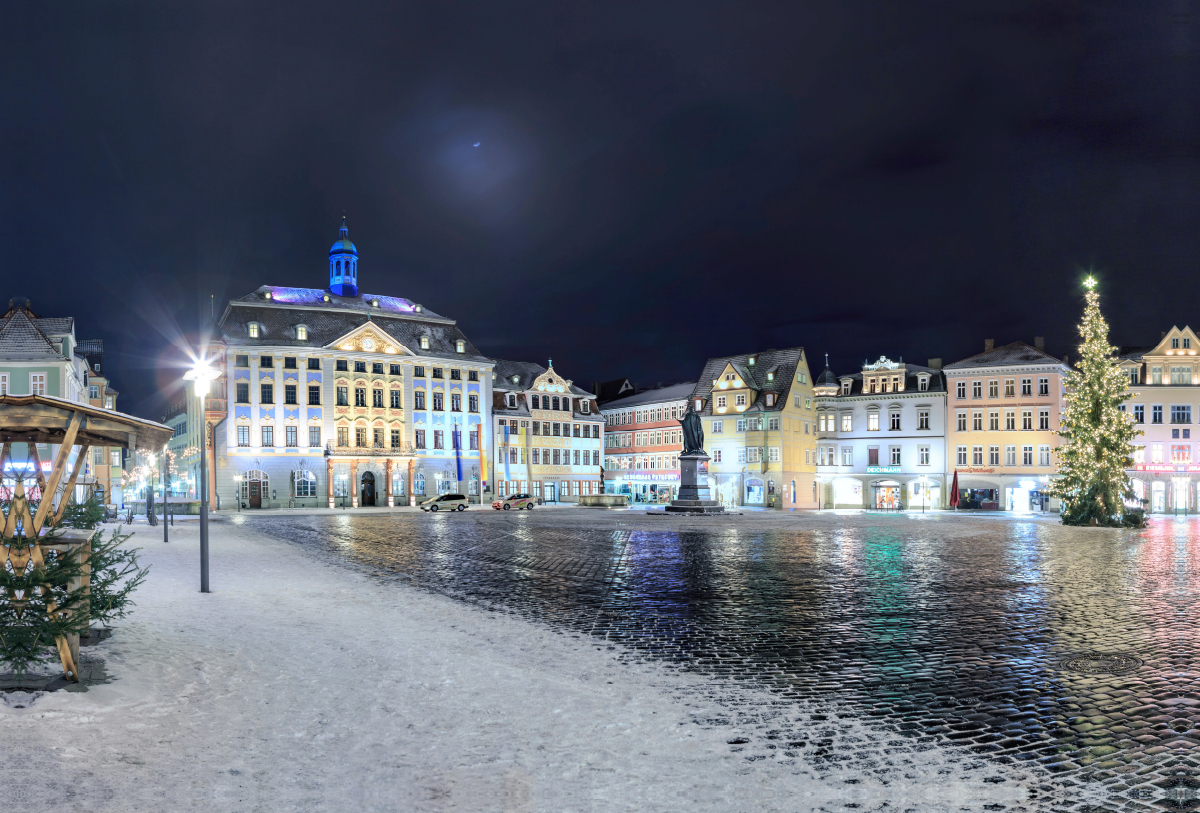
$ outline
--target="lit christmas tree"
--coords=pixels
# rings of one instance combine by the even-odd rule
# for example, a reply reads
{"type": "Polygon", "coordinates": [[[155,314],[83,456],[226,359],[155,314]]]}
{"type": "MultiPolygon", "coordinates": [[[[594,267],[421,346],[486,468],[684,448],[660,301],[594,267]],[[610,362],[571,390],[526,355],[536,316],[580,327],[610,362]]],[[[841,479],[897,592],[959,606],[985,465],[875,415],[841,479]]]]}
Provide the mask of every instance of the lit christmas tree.
{"type": "Polygon", "coordinates": [[[1118,408],[1128,397],[1127,378],[1117,365],[1116,348],[1108,343],[1108,326],[1100,312],[1094,279],[1090,277],[1083,283],[1087,288],[1085,313],[1079,328],[1082,339],[1078,366],[1065,376],[1066,399],[1058,434],[1064,440],[1058,451],[1060,475],[1049,490],[1063,501],[1063,524],[1119,526],[1127,523],[1124,500],[1134,497],[1126,469],[1132,466],[1133,440],[1139,433],[1129,416],[1118,408]]]}

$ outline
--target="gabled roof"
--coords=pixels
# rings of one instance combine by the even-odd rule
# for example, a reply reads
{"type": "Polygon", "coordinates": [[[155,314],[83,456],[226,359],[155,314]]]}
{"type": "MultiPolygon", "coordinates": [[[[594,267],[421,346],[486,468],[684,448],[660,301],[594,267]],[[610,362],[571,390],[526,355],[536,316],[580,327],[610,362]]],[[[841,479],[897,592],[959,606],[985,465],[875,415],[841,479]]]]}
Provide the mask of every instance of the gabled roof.
{"type": "MultiPolygon", "coordinates": [[[[889,396],[915,394],[923,395],[943,393],[947,392],[945,377],[941,370],[912,364],[904,363],[905,377],[904,392],[864,393],[869,397],[882,399],[889,396]],[[919,390],[919,379],[923,374],[929,377],[927,390],[919,390]]],[[[847,379],[852,381],[849,394],[842,394],[841,390],[834,396],[820,396],[821,399],[833,399],[863,396],[863,373],[859,371],[851,374],[839,376],[828,384],[840,387],[840,382],[847,379]]]]}
{"type": "Polygon", "coordinates": [[[531,388],[536,378],[546,372],[547,368],[536,363],[497,359],[493,359],[495,365],[494,370],[493,389],[503,391],[524,391],[531,388]],[[519,379],[514,382],[513,377],[519,379]]]}
{"type": "Polygon", "coordinates": [[[423,319],[421,314],[399,317],[382,313],[376,308],[366,313],[316,304],[311,307],[280,307],[269,302],[233,300],[218,324],[223,338],[230,346],[255,347],[279,346],[319,350],[369,322],[395,339],[398,343],[422,356],[483,362],[489,361],[458,328],[453,321],[441,318],[423,319]],[[308,340],[297,340],[294,328],[302,324],[307,327],[308,340]],[[259,325],[259,338],[249,338],[248,327],[252,321],[259,325]],[[429,350],[420,349],[421,335],[430,337],[429,350]],[[458,353],[455,346],[458,340],[465,341],[465,353],[458,353]]]}
{"type": "Polygon", "coordinates": [[[73,333],[74,328],[73,321],[73,317],[53,317],[49,318],[38,318],[34,320],[38,328],[47,335],[67,335],[73,333]]]}
{"type": "Polygon", "coordinates": [[[692,397],[703,399],[705,405],[699,415],[708,416],[713,415],[711,399],[713,380],[718,378],[727,365],[731,365],[751,388],[758,392],[758,398],[744,411],[780,411],[786,406],[787,398],[796,376],[796,371],[804,356],[803,347],[781,349],[772,349],[756,353],[708,359],[694,388],[692,397]],[[773,406],[766,406],[764,395],[770,392],[777,394],[773,406]],[[775,374],[772,380],[768,380],[767,373],[773,370],[775,374]],[[747,363],[752,356],[756,359],[753,365],[747,363]]]}
{"type": "Polygon", "coordinates": [[[8,361],[30,361],[47,360],[64,361],[64,357],[54,347],[46,336],[34,323],[24,309],[18,308],[13,310],[0,328],[0,359],[8,361]]]}
{"type": "Polygon", "coordinates": [[[689,398],[696,387],[696,382],[686,382],[646,390],[601,405],[602,411],[617,410],[636,407],[646,404],[676,401],[682,401],[689,398]]]}
{"type": "Polygon", "coordinates": [[[1004,366],[1028,364],[1062,365],[1062,361],[1023,342],[1016,341],[944,366],[945,370],[995,366],[1004,366]]]}

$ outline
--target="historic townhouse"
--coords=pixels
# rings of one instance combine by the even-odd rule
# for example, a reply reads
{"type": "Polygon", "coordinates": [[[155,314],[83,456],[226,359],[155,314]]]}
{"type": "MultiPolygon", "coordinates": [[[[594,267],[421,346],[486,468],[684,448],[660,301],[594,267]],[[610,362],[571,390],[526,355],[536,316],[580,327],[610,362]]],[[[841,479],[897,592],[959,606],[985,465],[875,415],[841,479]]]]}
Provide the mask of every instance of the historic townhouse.
{"type": "Polygon", "coordinates": [[[948,400],[950,472],[958,471],[961,508],[997,509],[1021,513],[1058,509],[1058,502],[1045,495],[1045,488],[1058,469],[1053,450],[1059,445],[1057,431],[1064,397],[1063,378],[1069,369],[1066,362],[1046,354],[1040,336],[1033,346],[1018,341],[998,348],[988,339],[983,353],[945,366],[949,394],[948,400]]]}
{"type": "Polygon", "coordinates": [[[580,496],[602,494],[603,417],[598,410],[593,396],[559,375],[553,368],[526,362],[494,360],[492,409],[494,422],[490,466],[498,497],[527,492],[545,502],[576,502],[580,496]]]}
{"type": "Polygon", "coordinates": [[[727,504],[789,508],[814,508],[818,502],[815,462],[816,437],[813,387],[803,347],[709,359],[690,398],[704,425],[706,452],[710,455],[709,478],[712,497],[727,504]]]}
{"type": "Polygon", "coordinates": [[[605,403],[601,407],[606,423],[605,464],[607,492],[627,494],[633,502],[665,503],[678,496],[679,474],[678,456],[682,451],[682,429],[678,422],[686,410],[688,400],[697,385],[694,381],[642,391],[605,403]]]}
{"type": "Polygon", "coordinates": [[[1135,441],[1137,448],[1131,473],[1134,494],[1152,512],[1193,512],[1197,510],[1197,487],[1200,482],[1200,456],[1194,452],[1192,429],[1200,413],[1200,407],[1193,399],[1200,400],[1200,362],[1197,358],[1200,341],[1190,327],[1172,327],[1155,346],[1122,350],[1119,362],[1129,378],[1130,399],[1123,407],[1144,435],[1135,441]]]}
{"type": "Polygon", "coordinates": [[[939,359],[932,359],[927,367],[895,362],[882,356],[874,363],[865,363],[860,372],[839,377],[827,366],[816,384],[817,469],[822,488],[822,507],[891,509],[941,508],[948,493],[946,478],[946,382],[939,359]]]}
{"type": "MultiPolygon", "coordinates": [[[[76,340],[73,317],[39,317],[28,304],[18,305],[10,301],[7,310],[0,318],[0,394],[26,395],[41,394],[115,410],[116,391],[108,388],[108,382],[103,373],[103,346],[100,340],[76,340]],[[89,361],[89,354],[94,360],[94,370],[89,361]]],[[[76,480],[76,498],[83,501],[91,490],[102,503],[119,506],[121,500],[122,464],[120,448],[96,447],[89,450],[82,470],[76,480]]],[[[38,460],[47,471],[58,448],[42,445],[37,448],[38,460]]],[[[13,465],[25,465],[32,456],[24,444],[16,444],[12,451],[13,465]]]]}
{"type": "Polygon", "coordinates": [[[361,506],[411,504],[424,495],[458,492],[479,495],[480,444],[486,442],[493,362],[479,353],[454,322],[404,298],[359,293],[357,255],[344,223],[329,255],[329,288],[317,289],[265,286],[229,303],[218,322],[220,363],[225,386],[206,401],[203,421],[216,428],[214,495],[228,507],[236,494],[246,508],[286,506],[361,506]]]}

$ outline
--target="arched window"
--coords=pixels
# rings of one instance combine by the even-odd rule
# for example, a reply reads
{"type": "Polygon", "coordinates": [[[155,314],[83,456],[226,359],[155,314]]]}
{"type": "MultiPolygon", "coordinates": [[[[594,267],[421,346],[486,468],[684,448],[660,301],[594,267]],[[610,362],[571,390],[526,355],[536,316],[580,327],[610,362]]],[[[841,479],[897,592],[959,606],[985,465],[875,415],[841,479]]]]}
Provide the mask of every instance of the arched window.
{"type": "Polygon", "coordinates": [[[539,396],[535,393],[532,397],[532,409],[540,409],[540,403],[539,396]]]}
{"type": "Polygon", "coordinates": [[[299,498],[303,497],[308,498],[317,497],[317,482],[315,474],[310,471],[301,470],[292,472],[293,490],[293,496],[299,498]]]}
{"type": "Polygon", "coordinates": [[[414,494],[422,497],[425,493],[425,478],[423,473],[417,473],[414,479],[414,494]]]}
{"type": "Polygon", "coordinates": [[[405,485],[405,480],[404,475],[397,472],[394,472],[392,476],[392,492],[394,497],[406,496],[405,485]]]}
{"type": "Polygon", "coordinates": [[[553,410],[560,410],[560,401],[559,397],[555,396],[552,400],[553,406],[553,410]]]}
{"type": "Polygon", "coordinates": [[[336,271],[338,276],[340,276],[342,271],[342,264],[340,260],[336,262],[336,271]]]}

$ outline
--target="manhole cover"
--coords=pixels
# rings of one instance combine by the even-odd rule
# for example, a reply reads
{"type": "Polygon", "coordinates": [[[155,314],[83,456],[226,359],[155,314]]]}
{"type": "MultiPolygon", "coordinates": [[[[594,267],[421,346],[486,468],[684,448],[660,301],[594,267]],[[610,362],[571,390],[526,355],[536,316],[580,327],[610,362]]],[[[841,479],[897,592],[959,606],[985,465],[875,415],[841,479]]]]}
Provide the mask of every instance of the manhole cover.
{"type": "Polygon", "coordinates": [[[1143,665],[1143,660],[1131,654],[1117,653],[1086,653],[1062,659],[1059,664],[1061,669],[1087,674],[1106,674],[1121,675],[1135,670],[1143,665]]]}

